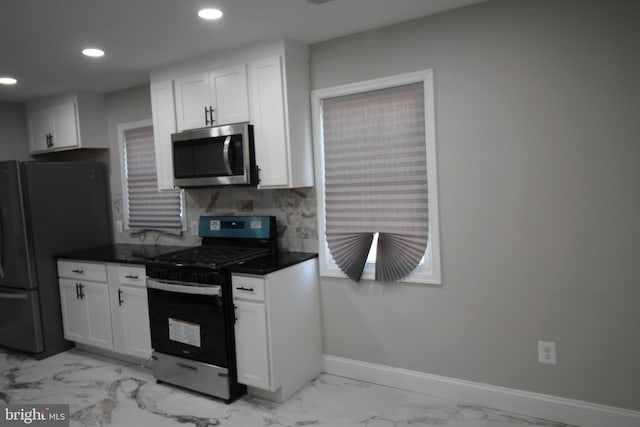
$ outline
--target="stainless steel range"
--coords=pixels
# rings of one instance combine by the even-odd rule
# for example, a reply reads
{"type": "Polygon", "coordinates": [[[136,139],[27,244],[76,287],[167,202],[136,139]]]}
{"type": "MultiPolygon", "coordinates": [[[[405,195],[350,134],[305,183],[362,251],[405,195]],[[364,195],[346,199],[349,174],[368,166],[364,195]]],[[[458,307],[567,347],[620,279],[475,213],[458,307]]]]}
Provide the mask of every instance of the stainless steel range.
{"type": "Polygon", "coordinates": [[[199,234],[202,238],[202,246],[187,249],[163,255],[148,262],[146,266],[150,322],[155,376],[157,380],[177,385],[217,397],[229,402],[246,392],[245,386],[237,383],[234,335],[234,310],[232,301],[231,278],[226,267],[251,259],[271,255],[277,251],[277,239],[275,218],[264,216],[202,216],[199,221],[199,234]]]}

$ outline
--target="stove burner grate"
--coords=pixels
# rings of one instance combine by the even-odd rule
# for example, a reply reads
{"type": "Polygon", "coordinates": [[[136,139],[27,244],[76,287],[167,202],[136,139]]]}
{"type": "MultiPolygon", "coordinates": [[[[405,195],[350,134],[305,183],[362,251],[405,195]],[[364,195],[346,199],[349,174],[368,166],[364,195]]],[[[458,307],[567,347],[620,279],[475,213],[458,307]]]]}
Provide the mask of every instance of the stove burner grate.
{"type": "Polygon", "coordinates": [[[210,247],[202,246],[195,248],[191,248],[163,255],[154,259],[155,262],[169,263],[180,265],[204,266],[212,268],[220,267],[255,258],[270,253],[270,250],[266,248],[240,247],[221,246],[217,247],[210,247]]]}

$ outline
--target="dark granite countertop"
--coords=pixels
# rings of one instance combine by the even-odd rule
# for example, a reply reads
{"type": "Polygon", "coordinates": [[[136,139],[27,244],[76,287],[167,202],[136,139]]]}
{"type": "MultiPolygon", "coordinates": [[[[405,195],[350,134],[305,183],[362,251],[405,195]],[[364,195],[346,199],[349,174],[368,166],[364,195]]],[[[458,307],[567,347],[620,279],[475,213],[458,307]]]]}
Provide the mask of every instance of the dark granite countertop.
{"type": "Polygon", "coordinates": [[[136,264],[145,264],[149,259],[159,255],[180,250],[187,248],[186,246],[166,246],[146,245],[124,244],[114,244],[84,249],[58,254],[56,258],[102,262],[106,262],[136,264]]]}
{"type": "Polygon", "coordinates": [[[316,253],[315,253],[280,251],[278,253],[272,256],[268,256],[259,258],[234,265],[228,268],[232,272],[249,274],[264,275],[316,257],[319,255],[316,253]]]}
{"type": "MultiPolygon", "coordinates": [[[[57,254],[57,259],[69,259],[100,262],[123,263],[145,265],[149,259],[160,255],[188,248],[188,246],[166,246],[123,244],[114,244],[84,249],[57,254]]],[[[239,273],[264,275],[313,258],[318,257],[317,253],[279,251],[276,255],[263,257],[248,261],[229,267],[230,271],[239,273]]]]}

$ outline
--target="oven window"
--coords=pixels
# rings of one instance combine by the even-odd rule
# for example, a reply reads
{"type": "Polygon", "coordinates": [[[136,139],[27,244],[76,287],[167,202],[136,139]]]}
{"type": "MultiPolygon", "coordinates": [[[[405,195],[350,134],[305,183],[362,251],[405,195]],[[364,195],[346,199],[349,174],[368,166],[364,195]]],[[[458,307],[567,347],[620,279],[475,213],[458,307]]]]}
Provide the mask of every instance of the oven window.
{"type": "Polygon", "coordinates": [[[228,367],[227,354],[227,335],[222,298],[215,296],[191,295],[165,291],[156,289],[148,289],[149,310],[152,346],[155,351],[163,353],[200,361],[222,367],[228,367]]]}

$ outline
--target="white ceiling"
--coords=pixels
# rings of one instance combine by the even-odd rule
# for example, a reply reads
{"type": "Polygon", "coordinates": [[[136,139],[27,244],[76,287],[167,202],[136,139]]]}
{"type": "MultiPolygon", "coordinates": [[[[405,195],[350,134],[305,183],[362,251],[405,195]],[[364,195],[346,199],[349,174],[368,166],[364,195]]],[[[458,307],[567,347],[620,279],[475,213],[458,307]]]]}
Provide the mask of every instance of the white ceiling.
{"type": "Polygon", "coordinates": [[[3,0],[0,4],[0,76],[9,75],[18,79],[18,85],[0,87],[0,101],[20,102],[40,96],[75,90],[110,92],[146,83],[151,69],[239,45],[282,36],[310,44],[479,2],[484,0],[334,0],[318,5],[308,5],[306,0],[3,0]],[[224,13],[222,20],[206,22],[198,18],[196,12],[204,6],[220,8],[224,13]],[[103,58],[91,59],[81,55],[81,49],[90,46],[100,47],[107,52],[103,58]]]}

